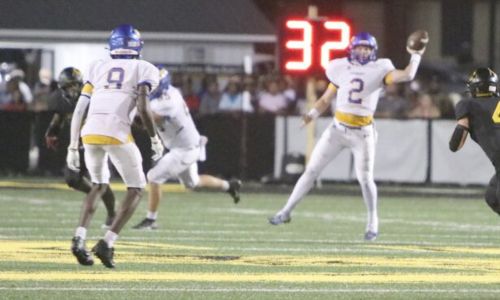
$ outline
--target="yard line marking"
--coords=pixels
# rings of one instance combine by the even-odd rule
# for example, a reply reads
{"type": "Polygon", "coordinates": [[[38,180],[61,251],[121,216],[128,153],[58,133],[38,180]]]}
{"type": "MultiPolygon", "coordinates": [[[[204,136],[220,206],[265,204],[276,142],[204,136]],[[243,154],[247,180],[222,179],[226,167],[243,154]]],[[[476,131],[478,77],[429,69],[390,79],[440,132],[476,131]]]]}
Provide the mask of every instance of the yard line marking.
{"type": "MultiPolygon", "coordinates": [[[[0,181],[0,188],[7,188],[30,189],[47,189],[67,191],[71,191],[74,190],[63,183],[51,182],[46,182],[42,183],[38,182],[21,181],[0,181]]],[[[181,184],[171,183],[166,184],[162,184],[161,187],[162,191],[169,192],[187,192],[188,190],[181,184]]],[[[111,188],[115,191],[126,191],[127,189],[126,185],[122,183],[110,183],[111,188]]]]}
{"type": "Polygon", "coordinates": [[[500,284],[500,272],[491,272],[482,274],[444,273],[406,273],[400,272],[382,273],[378,272],[334,273],[323,272],[307,273],[240,273],[208,272],[204,273],[199,272],[115,272],[101,269],[97,271],[59,272],[48,271],[42,272],[0,272],[0,280],[13,281],[62,282],[66,281],[79,280],[91,282],[129,282],[148,281],[171,282],[256,282],[269,283],[273,282],[294,283],[351,283],[355,284],[370,283],[392,284],[397,283],[426,283],[441,284],[445,283],[490,284],[500,284]]]}
{"type": "Polygon", "coordinates": [[[143,288],[133,287],[121,288],[113,287],[111,288],[103,287],[22,287],[0,287],[0,291],[85,291],[108,291],[125,292],[134,291],[157,292],[212,292],[216,293],[247,292],[280,293],[396,293],[450,293],[454,294],[473,293],[500,293],[500,289],[400,289],[396,288],[386,289],[361,288],[349,289],[345,289],[341,288],[337,289],[333,288],[329,289],[319,289],[279,288],[153,288],[143,288]]]}
{"type": "MultiPolygon", "coordinates": [[[[499,248],[478,249],[474,248],[442,247],[434,247],[429,250],[441,253],[461,253],[461,259],[445,257],[399,257],[389,256],[385,251],[380,253],[381,255],[366,255],[362,256],[350,254],[341,254],[322,256],[306,255],[302,256],[284,255],[242,255],[213,253],[214,248],[189,246],[163,243],[121,242],[118,260],[132,264],[169,264],[214,265],[212,264],[247,266],[298,266],[321,267],[353,267],[362,266],[367,267],[415,269],[436,269],[452,271],[474,272],[481,276],[488,272],[500,272],[500,261],[496,258],[500,252],[499,248]],[[475,254],[483,255],[483,257],[467,257],[462,254],[475,254]],[[188,253],[187,250],[204,251],[200,253],[188,253]],[[141,252],[141,250],[148,250],[148,252],[141,252]],[[213,251],[207,254],[207,250],[213,251]]],[[[23,262],[44,263],[75,264],[74,258],[68,250],[69,242],[53,241],[5,241],[0,244],[0,262],[23,262]]]]}
{"type": "MultiPolygon", "coordinates": [[[[212,242],[246,242],[251,243],[257,241],[261,243],[274,243],[278,242],[287,243],[302,243],[309,244],[314,243],[326,245],[332,244],[332,247],[324,248],[317,248],[324,252],[326,250],[347,252],[352,251],[365,251],[365,247],[374,248],[366,251],[378,252],[386,250],[377,250],[383,246],[418,247],[463,247],[472,248],[476,247],[491,248],[497,248],[499,243],[493,242],[488,243],[482,242],[445,243],[439,242],[417,242],[407,243],[399,241],[380,241],[370,245],[365,242],[358,239],[355,240],[345,239],[340,240],[336,239],[326,240],[292,239],[294,238],[286,239],[281,238],[276,239],[254,238],[225,238],[193,236],[189,237],[183,236],[163,236],[159,235],[159,230],[153,231],[145,231],[140,233],[147,234],[146,236],[127,236],[119,242],[135,241],[154,242],[170,242],[174,241],[193,242],[207,241],[212,242]],[[357,244],[358,248],[346,247],[336,247],[340,244],[342,245],[353,244],[357,244]]],[[[0,241],[14,241],[18,242],[23,241],[29,242],[48,241],[50,239],[44,240],[39,239],[46,237],[51,239],[49,241],[66,242],[69,240],[68,235],[30,235],[18,234],[15,236],[0,235],[0,241]]],[[[99,235],[89,235],[88,240],[97,240],[102,237],[99,235]]],[[[312,248],[293,247],[299,251],[310,251],[312,248]]],[[[290,249],[288,248],[272,247],[276,251],[290,249]]],[[[254,247],[250,250],[261,249],[266,250],[270,248],[260,248],[254,247]]],[[[389,251],[386,253],[399,253],[404,251],[389,251]]],[[[245,247],[240,248],[245,250],[245,247]]]]}

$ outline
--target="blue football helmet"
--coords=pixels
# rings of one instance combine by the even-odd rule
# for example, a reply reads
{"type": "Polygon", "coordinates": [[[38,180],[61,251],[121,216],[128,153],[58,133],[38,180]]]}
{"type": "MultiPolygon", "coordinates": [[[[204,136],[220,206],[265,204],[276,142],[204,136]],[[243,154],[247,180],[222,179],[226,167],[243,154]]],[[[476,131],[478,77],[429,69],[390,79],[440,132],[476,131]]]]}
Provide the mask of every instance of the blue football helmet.
{"type": "Polygon", "coordinates": [[[158,98],[162,96],[163,92],[168,90],[171,84],[171,77],[167,69],[162,65],[161,65],[159,66],[158,66],[160,74],[160,79],[158,87],[150,93],[149,97],[151,100],[154,99],[158,98]]]}
{"type": "Polygon", "coordinates": [[[361,32],[352,37],[348,50],[349,54],[349,58],[352,62],[353,59],[363,65],[371,61],[375,61],[377,58],[376,53],[378,49],[377,42],[374,36],[369,33],[365,32],[361,32]],[[372,50],[371,54],[367,57],[364,57],[353,51],[356,46],[366,46],[371,48],[372,50]]]}
{"type": "Polygon", "coordinates": [[[123,24],[113,29],[109,38],[109,45],[110,53],[112,57],[129,58],[135,58],[140,56],[140,52],[142,48],[144,43],[141,37],[140,32],[131,25],[127,24],[123,24]]]}

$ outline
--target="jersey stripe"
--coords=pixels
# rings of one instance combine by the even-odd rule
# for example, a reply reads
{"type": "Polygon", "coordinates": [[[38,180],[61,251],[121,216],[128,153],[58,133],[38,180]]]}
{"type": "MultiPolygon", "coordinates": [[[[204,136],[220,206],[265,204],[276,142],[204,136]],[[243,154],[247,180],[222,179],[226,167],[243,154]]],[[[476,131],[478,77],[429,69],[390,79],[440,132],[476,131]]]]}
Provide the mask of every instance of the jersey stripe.
{"type": "Polygon", "coordinates": [[[81,94],[88,96],[92,95],[93,90],[93,86],[89,83],[88,82],[86,83],[85,84],[82,89],[81,94]]]}
{"type": "MultiPolygon", "coordinates": [[[[84,144],[95,145],[118,145],[123,144],[121,141],[115,138],[109,136],[99,135],[84,135],[86,136],[82,136],[82,141],[84,144]]],[[[128,137],[128,142],[133,142],[133,138],[130,134],[128,137]]]]}
{"type": "Polygon", "coordinates": [[[373,116],[360,116],[339,111],[335,111],[335,118],[340,122],[350,126],[359,126],[357,127],[370,125],[373,121],[373,116]]]}

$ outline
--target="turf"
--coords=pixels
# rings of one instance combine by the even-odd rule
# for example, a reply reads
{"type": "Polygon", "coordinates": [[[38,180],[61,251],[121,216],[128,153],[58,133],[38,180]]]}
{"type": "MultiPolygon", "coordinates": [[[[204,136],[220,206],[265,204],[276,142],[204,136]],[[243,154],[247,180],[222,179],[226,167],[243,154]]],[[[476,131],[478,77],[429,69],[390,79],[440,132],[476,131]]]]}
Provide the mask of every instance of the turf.
{"type": "MultiPolygon", "coordinates": [[[[159,230],[139,231],[129,229],[145,216],[146,200],[141,204],[116,244],[116,270],[108,270],[97,261],[93,267],[79,266],[69,250],[83,196],[79,193],[65,190],[21,189],[1,189],[0,194],[0,299],[258,299],[500,299],[500,225],[498,218],[481,199],[455,199],[420,197],[408,198],[382,197],[378,206],[381,223],[379,240],[372,243],[364,242],[365,210],[361,197],[310,195],[297,208],[289,225],[270,226],[266,219],[284,204],[287,194],[243,194],[241,204],[234,205],[228,195],[217,193],[165,193],[159,215],[159,230]]],[[[88,247],[92,247],[103,234],[104,208],[101,204],[89,231],[88,247]]],[[[118,200],[124,195],[119,191],[118,200]]]]}

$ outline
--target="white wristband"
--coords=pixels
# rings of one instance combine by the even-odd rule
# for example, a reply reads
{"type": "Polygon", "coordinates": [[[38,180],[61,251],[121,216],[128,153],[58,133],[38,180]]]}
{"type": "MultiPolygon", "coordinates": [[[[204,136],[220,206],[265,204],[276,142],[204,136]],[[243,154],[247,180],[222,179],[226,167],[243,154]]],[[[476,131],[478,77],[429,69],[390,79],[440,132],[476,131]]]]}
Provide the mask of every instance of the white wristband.
{"type": "Polygon", "coordinates": [[[155,136],[150,138],[152,143],[160,143],[160,140],[157,134],[155,134],[155,136]]]}
{"type": "Polygon", "coordinates": [[[319,117],[320,113],[319,112],[316,108],[314,108],[310,110],[307,114],[310,118],[315,119],[318,117],[319,117]]]}
{"type": "Polygon", "coordinates": [[[412,54],[410,59],[409,66],[409,74],[410,80],[413,80],[417,72],[421,59],[422,56],[419,54],[412,54]]]}
{"type": "Polygon", "coordinates": [[[412,54],[410,59],[410,63],[414,63],[418,65],[420,63],[422,56],[423,55],[418,54],[414,53],[416,54],[412,54]]]}

